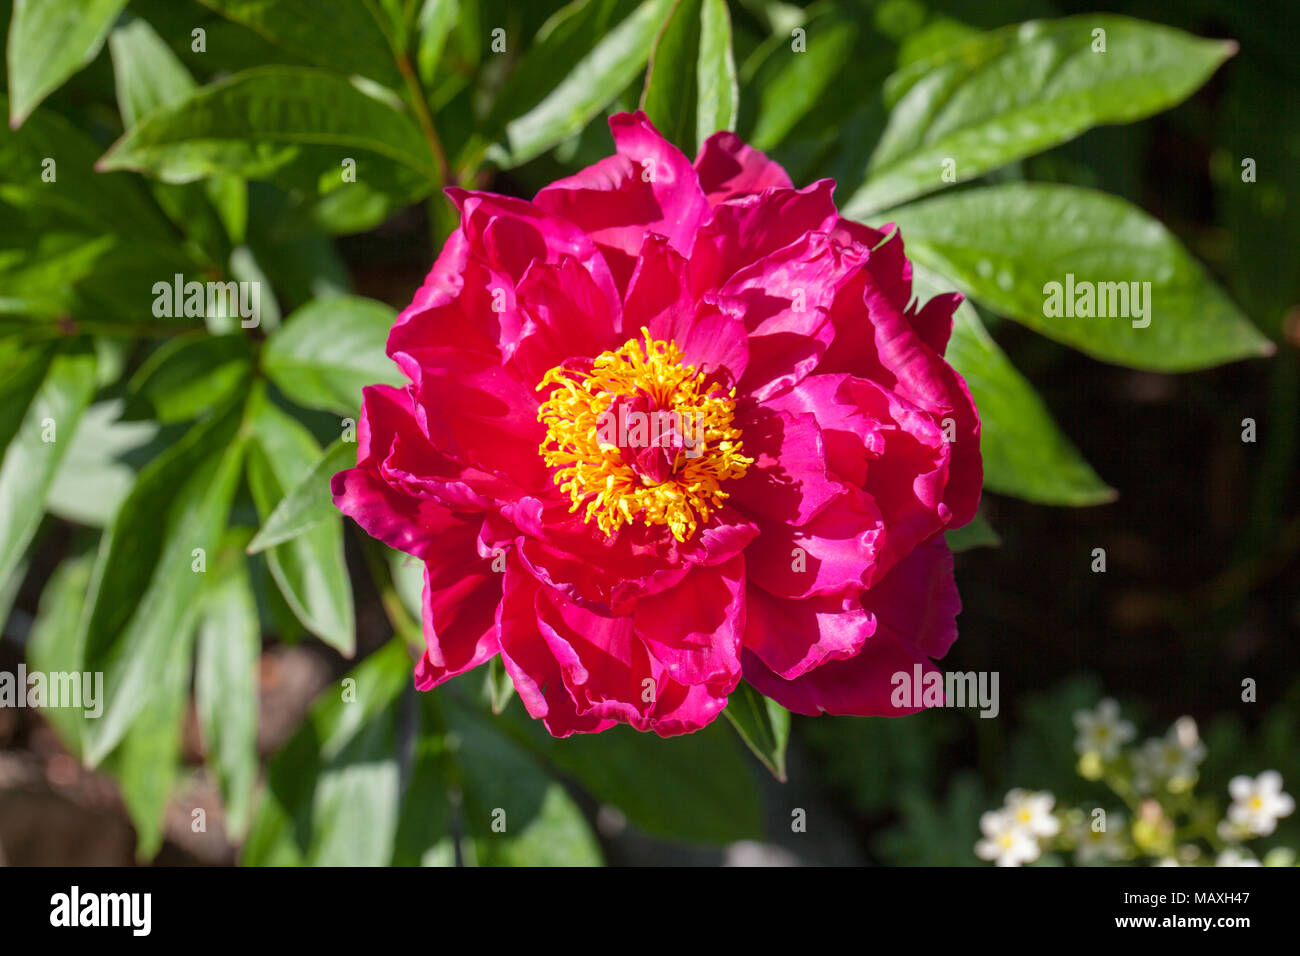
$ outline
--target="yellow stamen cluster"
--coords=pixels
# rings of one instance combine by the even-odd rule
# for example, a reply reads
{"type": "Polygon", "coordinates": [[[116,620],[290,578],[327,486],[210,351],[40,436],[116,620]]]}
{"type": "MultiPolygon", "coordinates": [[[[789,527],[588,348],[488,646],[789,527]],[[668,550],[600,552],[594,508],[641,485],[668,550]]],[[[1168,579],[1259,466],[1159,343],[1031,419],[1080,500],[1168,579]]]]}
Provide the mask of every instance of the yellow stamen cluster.
{"type": "Polygon", "coordinates": [[[705,375],[682,362],[683,355],[674,343],[654,340],[643,327],[644,343],[633,338],[617,350],[601,353],[588,373],[557,366],[546,373],[537,388],[556,386],[541,404],[538,417],[548,430],[539,450],[547,465],[557,468],[554,481],[572,500],[572,513],[586,501],[584,520],[595,523],[608,536],[638,518],[648,525],[667,525],[678,541],[686,541],[729,496],[721,482],[742,477],[753,460],[742,455],[741,431],[731,425],[736,395],[705,384],[705,375]],[[675,412],[696,443],[690,454],[679,448],[668,477],[659,483],[638,472],[615,444],[602,439],[603,417],[619,398],[645,395],[655,409],[675,412]]]}

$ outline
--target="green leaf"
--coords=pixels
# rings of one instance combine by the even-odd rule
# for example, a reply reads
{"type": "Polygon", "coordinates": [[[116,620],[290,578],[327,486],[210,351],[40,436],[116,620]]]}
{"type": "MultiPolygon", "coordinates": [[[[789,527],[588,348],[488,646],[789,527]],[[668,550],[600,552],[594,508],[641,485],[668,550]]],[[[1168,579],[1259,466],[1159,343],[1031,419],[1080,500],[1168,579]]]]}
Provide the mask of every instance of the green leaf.
{"type": "Polygon", "coordinates": [[[976,514],[972,520],[963,527],[945,532],[946,543],[954,553],[981,547],[999,547],[1002,539],[982,515],[976,514]]]}
{"type": "Polygon", "coordinates": [[[394,87],[402,84],[389,34],[392,25],[375,0],[199,0],[205,5],[228,18],[250,28],[273,43],[305,60],[346,75],[357,74],[394,87]]]}
{"type": "Polygon", "coordinates": [[[510,706],[502,718],[532,749],[561,771],[575,778],[592,796],[619,809],[636,826],[650,834],[666,838],[706,844],[718,844],[760,837],[763,829],[756,785],[741,747],[735,736],[717,721],[696,733],[665,739],[620,725],[597,735],[577,735],[557,742],[519,706],[510,706]]]}
{"type": "MultiPolygon", "coordinates": [[[[55,569],[43,591],[26,650],[27,663],[32,670],[44,673],[84,674],[84,644],[79,624],[94,566],[94,556],[89,553],[67,558],[55,569]]],[[[53,725],[65,747],[74,755],[81,756],[83,727],[87,712],[94,713],[95,708],[48,708],[42,715],[53,725]]],[[[97,691],[83,687],[83,703],[102,704],[103,683],[97,691]],[[95,702],[88,698],[96,693],[101,695],[95,702]]]]}
{"type": "MultiPolygon", "coordinates": [[[[184,101],[196,88],[196,82],[170,48],[145,20],[135,19],[113,30],[108,41],[114,72],[114,83],[124,127],[129,129],[154,110],[184,101]]],[[[154,195],[170,219],[196,241],[210,259],[221,262],[229,252],[225,226],[208,195],[220,188],[230,189],[229,183],[239,181],[228,177],[218,177],[208,181],[178,185],[154,184],[154,195]]]]}
{"type": "Polygon", "coordinates": [[[456,852],[452,835],[451,809],[445,796],[451,787],[446,749],[446,736],[438,730],[441,720],[435,694],[420,694],[419,701],[421,730],[418,736],[400,810],[392,862],[394,866],[454,866],[456,861],[456,852]]]}
{"type": "Polygon", "coordinates": [[[321,522],[337,515],[330,489],[330,480],[334,474],[356,464],[356,444],[340,439],[331,444],[319,457],[305,476],[284,494],[248,547],[247,553],[255,554],[307,533],[321,522]]]}
{"type": "Polygon", "coordinates": [[[170,48],[145,20],[134,19],[112,30],[108,40],[114,74],[114,86],[124,127],[130,128],[155,109],[176,103],[188,97],[196,87],[195,81],[170,48]]]}
{"type": "Polygon", "coordinates": [[[11,127],[18,128],[41,101],[97,55],[109,30],[128,0],[14,0],[13,13],[8,35],[8,87],[11,98],[9,114],[11,127]]]}
{"type": "Polygon", "coordinates": [[[238,392],[251,375],[251,351],[247,337],[240,334],[213,336],[201,334],[193,336],[178,337],[164,344],[147,359],[127,385],[128,399],[124,419],[154,419],[165,424],[189,420],[218,405],[238,392]]]}
{"type": "Polygon", "coordinates": [[[166,810],[176,783],[180,764],[183,718],[188,695],[194,644],[194,629],[191,623],[173,635],[169,645],[163,649],[164,663],[156,675],[156,681],[147,690],[137,718],[108,762],[108,768],[119,783],[123,799],[137,833],[136,858],[143,863],[155,857],[163,841],[166,810]]]}
{"type": "Polygon", "coordinates": [[[239,408],[229,409],[194,429],[145,468],[101,541],[99,557],[81,623],[86,652],[86,670],[104,672],[104,714],[86,728],[86,755],[94,766],[118,744],[147,701],[150,689],[162,683],[170,646],[192,630],[202,581],[198,560],[216,552],[238,481],[244,441],[239,434],[239,408]]]}
{"type": "MultiPolygon", "coordinates": [[[[601,39],[579,61],[556,60],[545,39],[532,51],[529,59],[548,63],[553,70],[557,65],[563,72],[559,85],[542,87],[551,91],[532,108],[506,125],[505,140],[493,158],[506,167],[518,165],[541,154],[581,130],[636,77],[646,63],[657,32],[671,8],[672,0],[646,0],[615,27],[601,32],[601,39]]],[[[608,5],[592,1],[565,8],[566,14],[599,17],[609,9],[608,5]]],[[[559,44],[572,37],[571,31],[555,29],[551,34],[559,44]]]]}
{"type": "Polygon", "coordinates": [[[354,416],[361,406],[362,387],[378,383],[399,384],[403,381],[394,362],[386,356],[385,343],[396,314],[391,307],[370,299],[354,296],[336,296],[312,301],[292,314],[269,339],[263,354],[263,368],[274,383],[297,404],[354,416]]]}
{"type": "Polygon", "coordinates": [[[61,461],[71,444],[80,416],[88,404],[95,388],[95,358],[91,351],[63,353],[54,357],[43,380],[27,408],[18,432],[3,451],[0,466],[0,581],[6,581],[22,557],[45,512],[45,498],[61,461]]]}
{"type": "MultiPolygon", "coordinates": [[[[323,515],[300,533],[267,550],[267,562],[285,600],[306,629],[347,656],[355,653],[355,622],[351,587],[343,552],[343,529],[341,515],[332,509],[333,514],[323,515]]],[[[324,492],[328,495],[328,480],[314,469],[321,459],[320,448],[308,430],[293,418],[268,402],[258,408],[251,421],[254,442],[248,461],[249,484],[260,516],[265,520],[286,498],[286,490],[295,494],[307,478],[325,481],[324,492]]]]}
{"type": "Polygon", "coordinates": [[[488,662],[485,679],[485,695],[490,708],[495,715],[499,715],[504,712],[513,696],[514,688],[512,680],[505,668],[500,655],[496,655],[488,662]]]}
{"type": "Polygon", "coordinates": [[[43,382],[53,356],[52,350],[48,347],[33,347],[22,345],[16,339],[0,340],[0,449],[4,449],[21,429],[27,410],[43,382]]]}
{"type": "MultiPolygon", "coordinates": [[[[0,183],[7,187],[0,192],[7,201],[20,203],[24,208],[50,217],[51,223],[57,223],[66,231],[87,232],[86,238],[95,239],[107,235],[126,235],[170,242],[174,237],[165,219],[155,210],[137,178],[124,174],[102,175],[94,169],[102,148],[64,117],[47,109],[29,117],[20,129],[0,137],[0,183]],[[44,181],[42,176],[54,176],[51,182],[44,181]]],[[[8,98],[0,93],[0,104],[8,104],[8,98]]]]}
{"type": "Polygon", "coordinates": [[[6,268],[0,272],[0,313],[23,315],[45,319],[67,315],[76,309],[75,285],[94,273],[117,244],[117,238],[110,235],[88,238],[75,234],[47,233],[30,238],[26,248],[5,256],[6,268]]]}
{"type": "Polygon", "coordinates": [[[703,0],[699,54],[697,69],[698,100],[696,118],[696,143],[701,144],[715,132],[723,130],[735,131],[739,112],[739,91],[736,67],[732,50],[731,22],[726,0],[703,0]]]}
{"type": "Polygon", "coordinates": [[[487,718],[463,707],[447,696],[439,702],[453,736],[449,736],[449,750],[463,789],[461,813],[478,864],[500,866],[598,866],[602,860],[599,846],[583,815],[559,783],[547,775],[529,754],[499,731],[487,718]]]}
{"type": "Polygon", "coordinates": [[[424,196],[440,183],[431,152],[414,120],[387,101],[370,95],[344,77],[317,69],[274,66],[248,70],[197,90],[185,100],[155,111],[130,130],[99,160],[96,169],[144,171],[168,183],[182,183],[221,173],[253,178],[277,178],[293,189],[313,180],[322,194],[360,184],[411,200],[424,196]],[[344,181],[347,159],[355,159],[355,183],[344,181]]]}
{"type": "Polygon", "coordinates": [[[780,782],[786,781],[786,752],[790,730],[790,713],[776,702],[763,696],[743,680],[730,696],[724,714],[748,747],[780,782]]]}
{"type": "Polygon", "coordinates": [[[268,765],[265,787],[240,860],[245,865],[382,866],[392,861],[401,798],[397,740],[402,690],[411,684],[411,662],[400,640],[392,640],[359,664],[341,683],[331,684],[321,693],[300,729],[268,765]]]}
{"type": "Polygon", "coordinates": [[[699,71],[701,36],[701,0],[674,0],[672,11],[658,33],[651,52],[640,105],[660,133],[689,156],[695,155],[698,102],[703,100],[699,71]]]}
{"type": "MultiPolygon", "coordinates": [[[[571,0],[545,20],[519,61],[507,76],[478,132],[489,140],[503,137],[508,122],[526,114],[540,104],[564,79],[572,65],[586,58],[612,27],[632,13],[641,0],[571,0]]],[[[466,31],[479,29],[477,5],[469,5],[448,40],[450,58],[467,59],[477,63],[482,42],[476,35],[472,38],[466,31]]],[[[454,75],[443,81],[446,87],[456,79],[454,75]]],[[[665,11],[671,6],[672,0],[668,0],[665,11]]]]}
{"type": "MultiPolygon", "coordinates": [[[[975,402],[981,421],[980,448],[983,460],[985,486],[991,490],[1045,505],[1084,506],[1113,501],[1117,493],[1101,480],[1059,428],[1030,383],[1019,374],[985,328],[970,301],[965,299],[957,309],[945,358],[963,376],[975,402]]],[[[943,279],[925,268],[914,264],[914,289],[919,299],[926,300],[950,287],[943,279]]]]}
{"type": "Polygon", "coordinates": [[[247,566],[238,537],[232,534],[222,548],[212,582],[203,598],[198,629],[195,674],[195,706],[205,745],[206,762],[216,776],[226,814],[225,829],[233,840],[241,838],[247,825],[258,769],[257,742],[258,696],[257,666],[260,652],[261,630],[247,566]]]}
{"type": "Polygon", "coordinates": [[[853,54],[858,34],[856,25],[833,14],[819,17],[806,24],[806,51],[791,50],[790,31],[785,31],[784,48],[761,87],[756,122],[747,140],[756,148],[767,151],[779,145],[795,127],[823,98],[830,85],[853,54]]]}
{"type": "Polygon", "coordinates": [[[416,61],[418,75],[427,90],[432,86],[446,41],[456,23],[459,11],[459,0],[424,0],[418,19],[418,35],[416,61]]]}
{"type": "Polygon", "coordinates": [[[1117,16],[1089,15],[1059,20],[1032,21],[981,35],[912,64],[889,80],[886,97],[894,104],[889,123],[872,159],[867,183],[842,207],[845,216],[857,219],[1062,143],[1099,124],[1132,122],[1173,106],[1195,91],[1237,48],[1234,42],[1201,39],[1168,27],[1117,16]],[[1095,30],[1105,31],[1105,52],[1094,52],[1095,30]]]}
{"type": "Polygon", "coordinates": [[[125,459],[136,456],[157,436],[160,427],[154,422],[126,422],[119,420],[124,403],[119,398],[94,404],[83,414],[47,495],[46,504],[50,512],[66,520],[96,527],[106,527],[135,483],[137,471],[125,459]]]}
{"type": "Polygon", "coordinates": [[[1100,359],[1132,367],[1171,372],[1202,368],[1238,359],[1272,354],[1273,346],[1250,323],[1163,225],[1119,197],[1065,185],[1013,183],[938,197],[895,210],[890,214],[901,230],[911,258],[946,277],[979,302],[1043,334],[1100,359]],[[1093,283],[1150,283],[1146,301],[1148,327],[1134,327],[1129,317],[1047,317],[1048,283],[1065,283],[1068,276],[1093,283]]]}
{"type": "Polygon", "coordinates": [[[229,277],[240,284],[239,289],[248,288],[252,294],[251,306],[245,310],[242,299],[237,303],[233,291],[222,299],[216,311],[210,311],[205,317],[210,332],[215,335],[228,334],[246,327],[261,328],[264,334],[273,334],[281,325],[282,313],[273,285],[250,248],[246,246],[239,246],[232,251],[229,262],[229,277]],[[245,325],[246,318],[251,320],[251,324],[245,325]]]}
{"type": "Polygon", "coordinates": [[[29,557],[25,555],[19,562],[8,578],[0,582],[0,638],[3,635],[19,591],[26,577],[29,566],[29,557]]]}

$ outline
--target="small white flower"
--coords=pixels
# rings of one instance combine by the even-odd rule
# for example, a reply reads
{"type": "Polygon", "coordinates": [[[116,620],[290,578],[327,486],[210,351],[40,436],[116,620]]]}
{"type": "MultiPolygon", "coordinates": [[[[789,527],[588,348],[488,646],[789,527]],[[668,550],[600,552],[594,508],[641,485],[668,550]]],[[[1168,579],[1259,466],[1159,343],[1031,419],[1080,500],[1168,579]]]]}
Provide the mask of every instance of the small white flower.
{"type": "Polygon", "coordinates": [[[1135,782],[1140,790],[1147,791],[1154,789],[1154,783],[1161,781],[1186,783],[1194,778],[1200,763],[1204,760],[1206,753],[1204,745],[1200,742],[1195,721],[1190,717],[1184,716],[1174,723],[1163,738],[1153,738],[1146,741],[1135,758],[1135,782]]]}
{"type": "Polygon", "coordinates": [[[1112,813],[1107,816],[1107,828],[1100,832],[1095,830],[1090,822],[1086,821],[1081,822],[1072,829],[1077,845],[1075,853],[1076,862],[1081,866],[1103,861],[1113,862],[1124,858],[1128,852],[1123,836],[1126,820],[1122,814],[1112,813]]]}
{"type": "Polygon", "coordinates": [[[1221,852],[1215,862],[1215,867],[1258,867],[1262,865],[1259,861],[1245,856],[1239,848],[1230,847],[1221,852]]]}
{"type": "Polygon", "coordinates": [[[1228,819],[1233,825],[1247,830],[1254,835],[1265,836],[1273,833],[1276,828],[1277,820],[1291,814],[1296,806],[1293,798],[1282,790],[1283,780],[1278,771],[1268,770],[1253,778],[1244,775],[1233,777],[1229,784],[1229,792],[1234,800],[1227,813],[1228,819]]]}
{"type": "Polygon", "coordinates": [[[1226,843],[1235,844],[1250,839],[1253,835],[1248,827],[1233,823],[1226,818],[1217,822],[1216,831],[1220,839],[1226,843]]]}
{"type": "Polygon", "coordinates": [[[1020,827],[1034,837],[1041,838],[1049,838],[1054,836],[1060,831],[1060,822],[1051,812],[1055,803],[1054,796],[1049,792],[1033,792],[1020,789],[1013,789],[1005,796],[1004,809],[1010,816],[1014,824],[1020,827]]]}
{"type": "Polygon", "coordinates": [[[1028,831],[1017,824],[1010,813],[1005,810],[984,812],[980,820],[980,828],[985,837],[975,844],[975,853],[982,860],[995,861],[997,866],[1018,866],[1036,860],[1040,854],[1040,849],[1036,841],[1028,831]]]}
{"type": "Polygon", "coordinates": [[[1117,756],[1122,746],[1133,739],[1136,732],[1133,724],[1120,718],[1119,704],[1114,700],[1107,698],[1100,701],[1095,711],[1080,710],[1073,715],[1073,721],[1078,732],[1074,748],[1080,753],[1097,753],[1105,760],[1112,760],[1117,756]]]}

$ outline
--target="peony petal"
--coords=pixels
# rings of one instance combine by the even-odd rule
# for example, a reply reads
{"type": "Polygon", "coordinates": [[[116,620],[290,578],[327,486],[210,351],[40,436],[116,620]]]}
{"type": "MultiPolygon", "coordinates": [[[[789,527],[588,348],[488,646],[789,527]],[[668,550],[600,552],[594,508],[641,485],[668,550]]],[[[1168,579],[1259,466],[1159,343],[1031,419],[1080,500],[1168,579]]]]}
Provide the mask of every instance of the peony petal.
{"type": "Polygon", "coordinates": [[[647,729],[649,712],[653,709],[654,670],[649,652],[637,634],[631,616],[607,614],[571,601],[557,591],[541,588],[537,600],[538,622],[542,636],[559,665],[561,677],[579,712],[628,722],[641,729],[647,729]]]}
{"type": "Polygon", "coordinates": [[[921,655],[909,651],[887,631],[878,628],[855,656],[844,660],[830,660],[792,680],[784,680],[767,667],[757,655],[747,649],[742,655],[745,678],[760,692],[795,713],[813,716],[823,714],[854,716],[902,716],[923,709],[910,695],[895,697],[905,679],[912,684],[918,667],[924,682],[929,674],[941,675],[941,671],[921,655]]]}
{"type": "Polygon", "coordinates": [[[847,375],[813,375],[769,404],[773,409],[816,414],[826,445],[829,468],[836,476],[867,491],[881,511],[887,533],[882,540],[873,580],[878,579],[914,548],[943,529],[951,516],[944,499],[949,472],[950,448],[932,416],[874,382],[847,375]]]}
{"type": "Polygon", "coordinates": [[[866,494],[852,487],[845,494],[835,499],[806,525],[798,526],[763,522],[759,536],[745,552],[750,580],[779,597],[798,598],[839,593],[866,587],[874,572],[881,539],[884,533],[883,520],[876,506],[866,494]]]}
{"type": "Polygon", "coordinates": [[[703,190],[711,206],[730,199],[771,188],[792,188],[793,184],[783,168],[761,152],[747,145],[734,132],[720,131],[710,136],[702,145],[694,163],[703,190]]]}
{"type": "Polygon", "coordinates": [[[623,344],[621,313],[617,300],[611,301],[586,270],[574,259],[564,257],[555,266],[535,261],[516,288],[515,299],[523,318],[519,339],[503,352],[506,360],[512,363],[525,381],[539,382],[548,370],[572,358],[590,358],[623,344]]]}
{"type": "Polygon", "coordinates": [[[745,629],[744,558],[739,554],[718,567],[695,567],[676,586],[636,601],[633,619],[637,632],[673,680],[688,685],[705,683],[727,685],[729,691],[739,681],[741,672],[739,659],[740,641],[745,629]]]}
{"type": "Polygon", "coordinates": [[[690,286],[687,263],[661,236],[651,235],[646,238],[630,280],[624,307],[625,327],[629,333],[646,327],[655,340],[671,341],[683,351],[685,361],[729,389],[743,375],[748,361],[747,334],[743,320],[737,316],[720,312],[717,308],[696,298],[690,286]]]}
{"type": "MultiPolygon", "coordinates": [[[[818,371],[827,373],[846,372],[875,382],[930,413],[942,425],[951,418],[954,434],[948,480],[943,501],[952,514],[951,527],[960,527],[973,518],[982,488],[983,473],[979,445],[980,423],[975,407],[963,379],[921,338],[905,310],[910,290],[910,268],[903,257],[901,237],[896,233],[868,258],[869,275],[880,282],[862,280],[862,303],[868,319],[849,297],[858,284],[849,285],[831,313],[836,327],[835,338],[818,371]]],[[[933,337],[935,318],[930,315],[924,322],[933,337]]]]}
{"type": "Polygon", "coordinates": [[[791,680],[830,660],[846,659],[857,653],[876,630],[876,617],[863,608],[858,593],[796,600],[775,597],[758,586],[747,589],[748,610],[744,646],[782,679],[791,680]]]}
{"type": "Polygon", "coordinates": [[[715,206],[709,219],[701,225],[690,256],[693,288],[697,295],[721,287],[740,270],[799,240],[809,232],[824,231],[835,223],[837,217],[832,199],[834,182],[825,178],[801,190],[777,188],[727,201],[715,206]]]}
{"type": "Polygon", "coordinates": [[[353,518],[368,534],[399,550],[422,558],[442,532],[460,527],[464,522],[438,501],[420,497],[412,497],[389,485],[380,475],[380,466],[401,433],[410,436],[413,444],[422,439],[409,396],[405,391],[388,386],[372,386],[363,390],[363,404],[358,429],[358,466],[333,475],[331,486],[334,502],[342,512],[353,518]]]}
{"type": "Polygon", "coordinates": [[[459,350],[433,347],[398,354],[399,362],[413,382],[416,412],[432,442],[455,460],[510,479],[522,488],[537,489],[550,485],[549,474],[537,450],[546,432],[536,417],[538,404],[537,392],[488,356],[459,350]]]}
{"type": "Polygon", "coordinates": [[[517,284],[535,261],[556,265],[563,257],[575,259],[588,270],[596,284],[613,300],[617,297],[608,267],[591,237],[573,223],[551,213],[541,205],[510,197],[485,192],[448,188],[445,192],[459,208],[462,216],[461,228],[470,252],[493,270],[517,284]]]}
{"type": "Polygon", "coordinates": [[[717,294],[718,303],[743,318],[748,335],[749,363],[739,386],[740,393],[760,402],[789,388],[814,370],[826,352],[836,332],[829,313],[839,290],[856,276],[867,254],[859,247],[843,247],[824,234],[810,233],[737,272],[717,294]]]}
{"type": "Polygon", "coordinates": [[[822,432],[813,413],[794,413],[765,406],[756,406],[737,418],[736,424],[743,430],[743,452],[755,460],[744,477],[727,486],[733,502],[744,511],[767,521],[804,525],[823,510],[829,502],[846,491],[846,486],[829,473],[822,432]]]}
{"type": "Polygon", "coordinates": [[[537,605],[541,588],[523,569],[512,555],[508,560],[503,580],[503,597],[499,606],[497,622],[503,664],[529,715],[543,720],[549,732],[555,737],[566,737],[576,732],[600,732],[614,725],[618,721],[593,714],[580,714],[562,679],[560,666],[540,634],[537,605]]]}
{"type": "Polygon", "coordinates": [[[680,151],[662,137],[641,111],[614,115],[609,121],[617,153],[578,173],[547,186],[536,195],[535,204],[579,225],[601,247],[620,288],[625,288],[647,232],[664,235],[675,250],[689,256],[697,229],[709,208],[692,165],[680,151]]]}
{"type": "Polygon", "coordinates": [[[900,562],[875,586],[863,595],[862,604],[901,642],[910,645],[926,656],[937,659],[945,656],[957,636],[956,616],[960,613],[961,603],[954,576],[952,553],[941,536],[920,546],[900,562]]]}
{"type": "Polygon", "coordinates": [[[417,690],[428,690],[450,678],[472,669],[496,656],[499,650],[496,616],[502,596],[501,575],[492,572],[487,561],[465,561],[466,555],[461,555],[461,561],[454,563],[448,561],[426,562],[422,604],[423,628],[427,648],[416,676],[417,690]],[[466,571],[474,566],[480,570],[466,571]]]}

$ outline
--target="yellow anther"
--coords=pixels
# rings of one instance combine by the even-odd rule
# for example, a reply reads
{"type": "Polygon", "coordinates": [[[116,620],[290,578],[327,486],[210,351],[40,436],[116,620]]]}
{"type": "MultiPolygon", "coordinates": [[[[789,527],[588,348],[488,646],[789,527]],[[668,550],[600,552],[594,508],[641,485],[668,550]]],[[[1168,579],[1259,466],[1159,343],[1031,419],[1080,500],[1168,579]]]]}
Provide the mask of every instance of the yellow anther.
{"type": "Polygon", "coordinates": [[[587,373],[558,366],[545,373],[537,390],[557,385],[540,405],[538,417],[548,431],[539,449],[546,464],[556,469],[554,481],[572,500],[572,513],[585,506],[584,521],[594,521],[607,536],[638,519],[648,525],[666,525],[679,542],[687,540],[730,496],[721,483],[744,476],[753,459],[742,455],[741,431],[732,425],[736,393],[705,384],[705,375],[683,361],[683,355],[674,343],[656,340],[643,328],[643,340],[633,338],[617,350],[601,353],[587,373]],[[676,448],[666,476],[660,481],[637,470],[629,446],[639,446],[637,440],[610,441],[609,425],[618,417],[611,411],[620,399],[648,399],[653,427],[657,427],[659,413],[669,413],[679,436],[685,436],[689,445],[676,448]]]}

